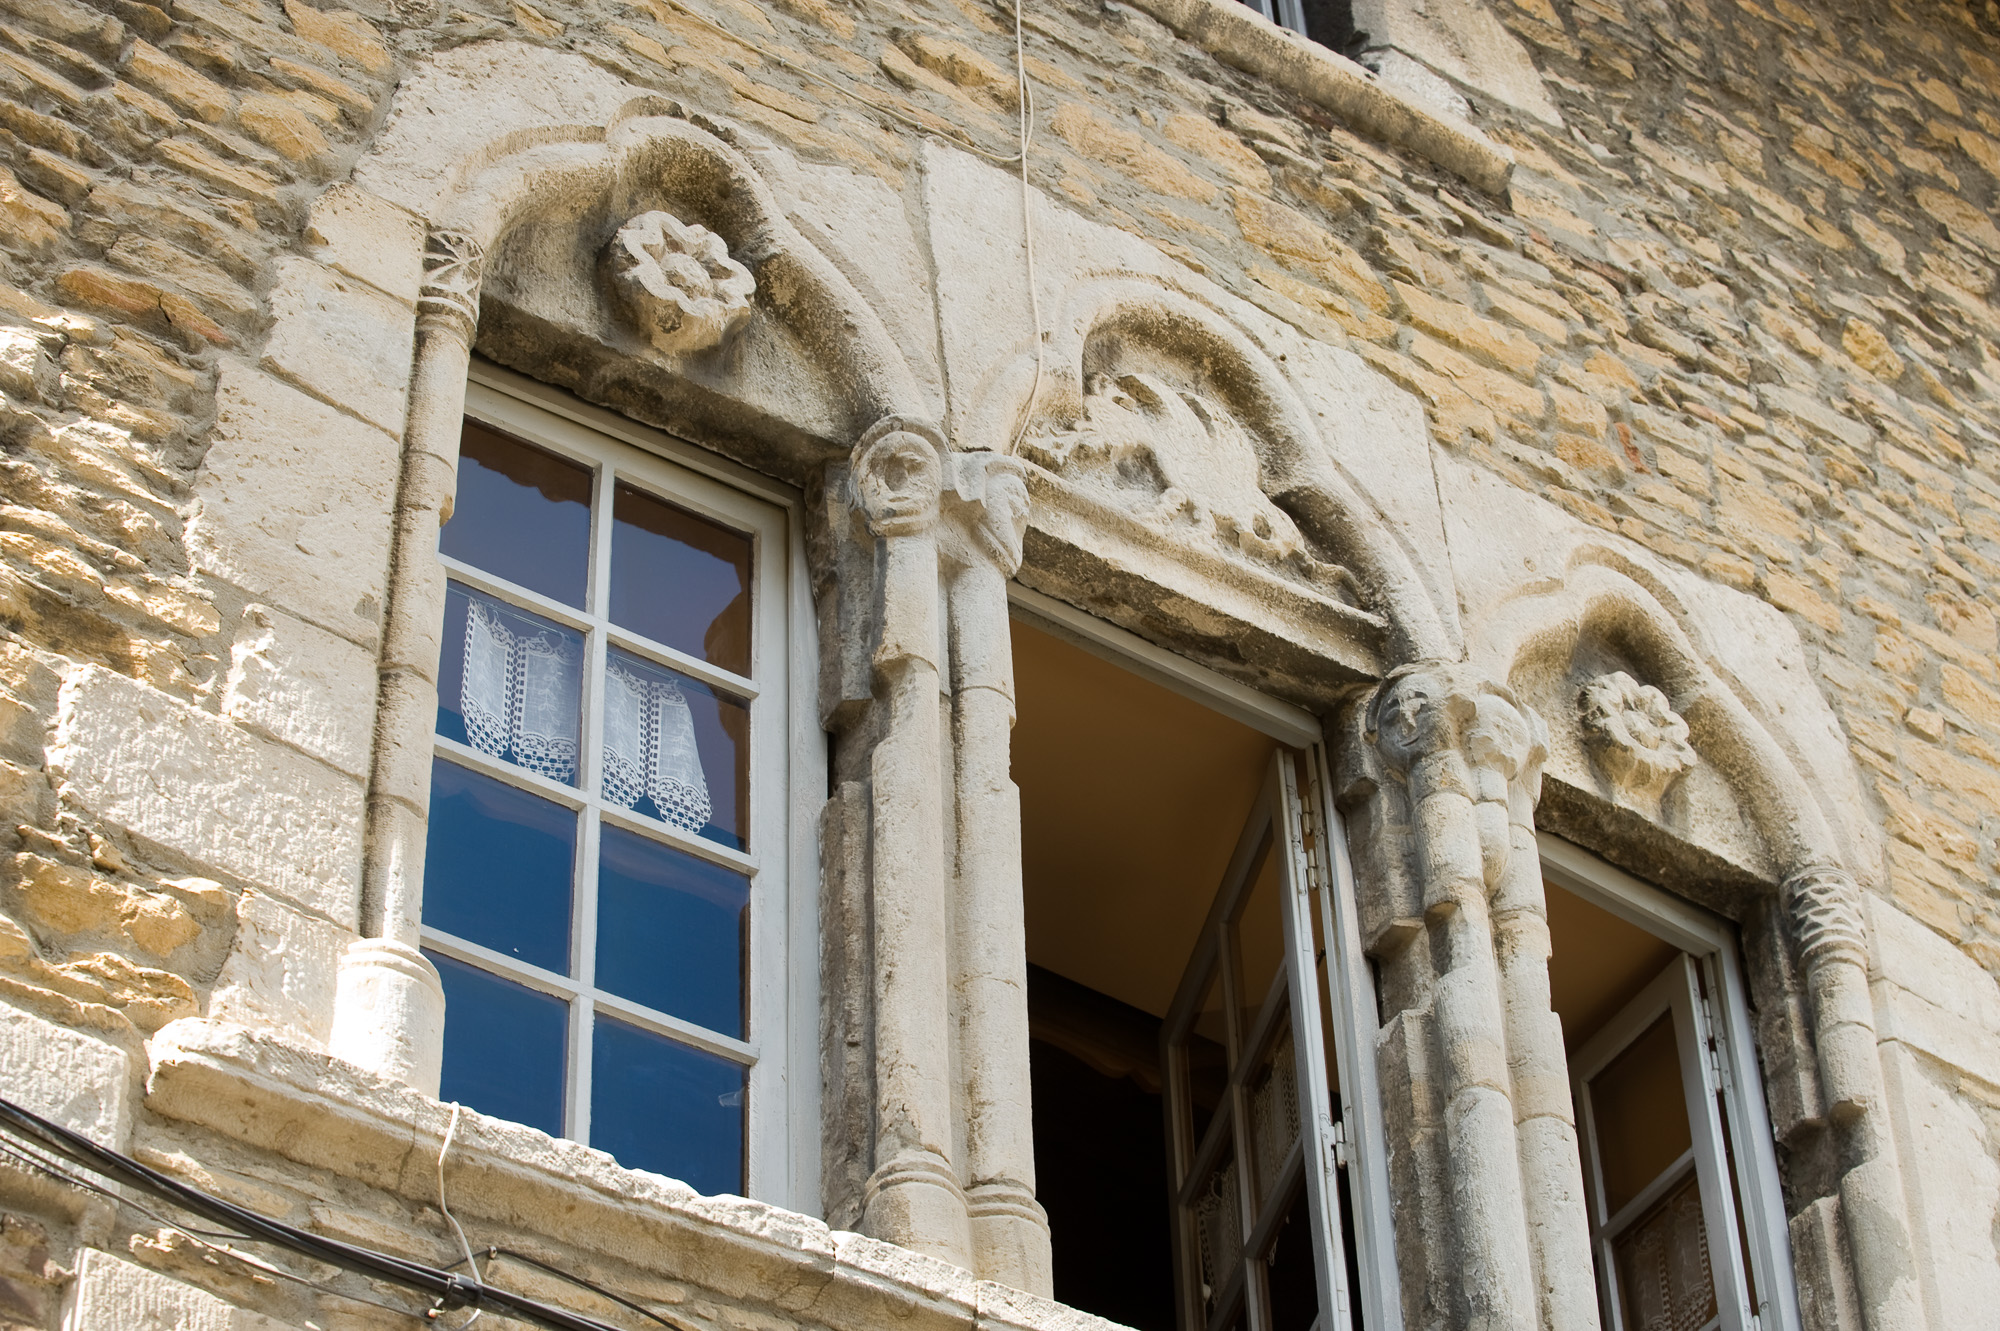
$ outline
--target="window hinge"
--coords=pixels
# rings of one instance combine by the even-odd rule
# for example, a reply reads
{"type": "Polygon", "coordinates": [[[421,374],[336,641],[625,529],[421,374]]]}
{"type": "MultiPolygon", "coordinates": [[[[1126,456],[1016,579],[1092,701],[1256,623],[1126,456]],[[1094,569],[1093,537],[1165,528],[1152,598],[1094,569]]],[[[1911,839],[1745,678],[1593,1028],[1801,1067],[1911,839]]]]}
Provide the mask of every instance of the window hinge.
{"type": "Polygon", "coordinates": [[[1732,1089],[1728,1068],[1728,1061],[1723,1055],[1724,1043],[1721,1024],[1712,998],[1704,996],[1698,1001],[1698,1007],[1705,1029],[1702,1034],[1705,1056],[1712,1076],[1717,1086],[1726,1093],[1732,1089]]]}
{"type": "Polygon", "coordinates": [[[1336,1119],[1331,1124],[1331,1130],[1328,1137],[1335,1169],[1343,1169],[1347,1167],[1348,1159],[1343,1120],[1336,1119]]]}

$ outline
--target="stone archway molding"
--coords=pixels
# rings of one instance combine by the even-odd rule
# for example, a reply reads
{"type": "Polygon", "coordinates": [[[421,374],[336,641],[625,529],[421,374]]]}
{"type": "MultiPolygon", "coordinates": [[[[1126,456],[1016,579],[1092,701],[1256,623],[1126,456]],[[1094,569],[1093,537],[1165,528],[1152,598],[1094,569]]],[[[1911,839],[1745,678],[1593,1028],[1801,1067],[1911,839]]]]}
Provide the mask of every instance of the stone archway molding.
{"type": "Polygon", "coordinates": [[[1838,1135],[1844,1167],[1839,1188],[1846,1240],[1868,1331],[1915,1331],[1926,1324],[1912,1252],[1907,1200],[1888,1116],[1867,974],[1867,945],[1855,875],[1816,786],[1702,648],[1688,610],[1652,571],[1618,550],[1591,542],[1574,550],[1560,579],[1534,583],[1469,629],[1472,657],[1495,679],[1507,680],[1536,659],[1568,660],[1579,642],[1595,639],[1620,648],[1686,721],[1692,747],[1722,775],[1762,840],[1780,878],[1780,902],[1804,980],[1817,1058],[1822,1111],[1838,1135]]]}

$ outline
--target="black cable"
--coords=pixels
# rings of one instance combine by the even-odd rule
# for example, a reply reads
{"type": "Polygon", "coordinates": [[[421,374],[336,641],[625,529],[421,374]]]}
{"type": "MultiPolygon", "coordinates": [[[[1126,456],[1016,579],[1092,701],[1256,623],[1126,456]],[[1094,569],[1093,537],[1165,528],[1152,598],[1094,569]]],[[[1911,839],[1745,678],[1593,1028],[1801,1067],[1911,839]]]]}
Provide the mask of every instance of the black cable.
{"type": "MultiPolygon", "coordinates": [[[[637,1303],[590,1281],[517,1250],[490,1245],[483,1250],[488,1259],[501,1258],[529,1266],[614,1302],[672,1331],[689,1331],[684,1325],[667,1319],[637,1303]]],[[[447,1268],[453,1270],[468,1263],[468,1259],[462,1258],[447,1268]]]]}
{"type": "Polygon", "coordinates": [[[621,1331],[614,1326],[439,1268],[317,1235],[206,1193],[0,1097],[0,1130],[7,1130],[96,1173],[166,1200],[196,1215],[241,1232],[243,1240],[269,1243],[349,1272],[401,1285],[436,1299],[438,1312],[467,1308],[496,1310],[551,1331],[621,1331]]]}

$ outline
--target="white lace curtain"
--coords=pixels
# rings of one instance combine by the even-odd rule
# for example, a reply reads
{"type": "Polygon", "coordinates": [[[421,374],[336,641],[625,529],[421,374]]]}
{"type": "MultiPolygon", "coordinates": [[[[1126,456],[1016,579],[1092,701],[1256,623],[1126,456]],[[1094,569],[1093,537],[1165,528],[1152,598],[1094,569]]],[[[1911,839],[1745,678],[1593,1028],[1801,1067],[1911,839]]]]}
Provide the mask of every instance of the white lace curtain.
{"type": "MultiPolygon", "coordinates": [[[[583,652],[577,638],[534,623],[474,594],[468,608],[460,707],[470,744],[484,753],[516,763],[565,784],[575,784],[579,751],[583,652]]],[[[608,666],[604,689],[603,794],[628,809],[649,796],[665,820],[693,834],[707,824],[712,807],[687,701],[674,677],[613,656],[608,666]]]]}

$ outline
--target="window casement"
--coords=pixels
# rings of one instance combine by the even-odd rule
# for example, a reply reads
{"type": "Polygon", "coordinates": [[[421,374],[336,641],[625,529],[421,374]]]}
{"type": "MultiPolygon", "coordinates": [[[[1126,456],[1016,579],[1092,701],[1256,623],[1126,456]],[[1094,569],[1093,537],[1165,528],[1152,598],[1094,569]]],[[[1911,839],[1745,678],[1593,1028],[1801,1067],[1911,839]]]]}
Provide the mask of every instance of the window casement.
{"type": "Polygon", "coordinates": [[[672,460],[642,431],[620,439],[477,382],[469,387],[454,507],[438,541],[446,585],[422,919],[423,948],[441,973],[446,999],[441,1097],[605,1150],[627,1166],[681,1178],[702,1193],[742,1193],[792,1205],[802,1192],[789,1085],[787,1036],[803,1003],[788,965],[794,845],[789,793],[794,717],[793,531],[788,508],[696,469],[693,449],[672,460]]]}
{"type": "Polygon", "coordinates": [[[1773,1139],[1763,1101],[1734,929],[1727,922],[1605,865],[1567,842],[1545,834],[1540,839],[1550,903],[1552,985],[1564,1014],[1590,1233],[1605,1330],[1774,1331],[1799,1325],[1773,1139]]]}

